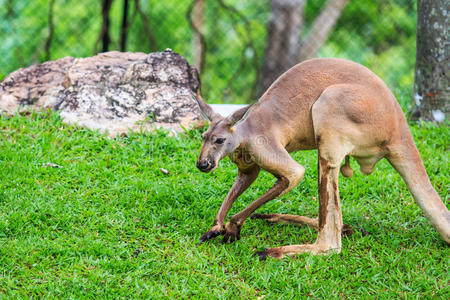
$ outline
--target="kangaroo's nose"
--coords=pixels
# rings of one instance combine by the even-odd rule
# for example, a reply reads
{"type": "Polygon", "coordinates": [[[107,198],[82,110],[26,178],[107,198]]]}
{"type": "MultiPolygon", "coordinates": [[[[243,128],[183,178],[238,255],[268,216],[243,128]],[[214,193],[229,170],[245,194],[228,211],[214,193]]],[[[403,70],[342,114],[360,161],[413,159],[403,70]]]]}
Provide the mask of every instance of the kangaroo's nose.
{"type": "Polygon", "coordinates": [[[199,170],[203,171],[208,169],[210,165],[208,161],[204,160],[206,161],[198,161],[196,165],[198,169],[201,169],[199,170]]]}

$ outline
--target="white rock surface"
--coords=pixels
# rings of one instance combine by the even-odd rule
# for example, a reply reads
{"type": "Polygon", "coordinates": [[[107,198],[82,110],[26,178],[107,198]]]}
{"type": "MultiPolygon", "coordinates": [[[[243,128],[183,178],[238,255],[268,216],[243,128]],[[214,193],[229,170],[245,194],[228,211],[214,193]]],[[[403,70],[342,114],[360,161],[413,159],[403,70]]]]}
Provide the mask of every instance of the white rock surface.
{"type": "Polygon", "coordinates": [[[234,112],[241,108],[246,106],[247,105],[239,104],[211,104],[211,106],[215,112],[219,114],[224,117],[226,117],[230,115],[234,112]]]}

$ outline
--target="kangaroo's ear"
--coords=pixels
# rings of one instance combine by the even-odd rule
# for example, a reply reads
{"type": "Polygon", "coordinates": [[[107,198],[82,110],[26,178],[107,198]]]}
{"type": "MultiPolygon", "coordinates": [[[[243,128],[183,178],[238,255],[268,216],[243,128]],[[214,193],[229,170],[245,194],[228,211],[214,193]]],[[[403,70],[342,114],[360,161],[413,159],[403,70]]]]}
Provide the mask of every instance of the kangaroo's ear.
{"type": "Polygon", "coordinates": [[[215,113],[210,105],[204,101],[201,95],[200,89],[198,89],[197,92],[197,97],[194,97],[199,107],[201,113],[203,117],[209,121],[213,121],[211,120],[216,119],[221,116],[215,113]]]}
{"type": "Polygon", "coordinates": [[[251,104],[251,105],[246,106],[234,112],[234,113],[227,117],[232,127],[233,126],[234,126],[245,120],[248,116],[250,112],[253,108],[255,104],[251,104]]]}

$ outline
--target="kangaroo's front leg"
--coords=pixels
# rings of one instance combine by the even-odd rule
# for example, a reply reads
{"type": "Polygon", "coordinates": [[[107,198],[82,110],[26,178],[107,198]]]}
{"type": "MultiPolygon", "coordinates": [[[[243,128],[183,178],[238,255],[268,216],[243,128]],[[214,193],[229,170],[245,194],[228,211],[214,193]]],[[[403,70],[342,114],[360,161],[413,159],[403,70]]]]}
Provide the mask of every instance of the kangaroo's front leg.
{"type": "Polygon", "coordinates": [[[223,202],[214,221],[213,225],[210,230],[203,235],[200,239],[201,243],[217,236],[225,233],[225,219],[227,214],[235,200],[254,182],[257,177],[259,173],[260,168],[256,165],[248,169],[244,170],[240,169],[234,183],[223,202]]]}
{"type": "Polygon", "coordinates": [[[261,167],[270,172],[277,177],[277,181],[270,190],[260,197],[239,213],[233,216],[225,226],[225,234],[222,242],[233,242],[240,239],[240,231],[244,222],[254,211],[265,203],[293,189],[302,180],[305,170],[305,168],[296,162],[289,154],[286,150],[280,147],[281,148],[269,149],[257,149],[254,154],[256,160],[261,167]]]}

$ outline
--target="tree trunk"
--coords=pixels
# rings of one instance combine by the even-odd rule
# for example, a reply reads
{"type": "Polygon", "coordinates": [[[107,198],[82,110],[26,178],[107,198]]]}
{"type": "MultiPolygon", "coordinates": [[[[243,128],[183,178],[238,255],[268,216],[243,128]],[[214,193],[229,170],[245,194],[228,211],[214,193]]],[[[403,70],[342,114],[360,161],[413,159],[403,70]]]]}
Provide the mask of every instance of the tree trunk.
{"type": "Polygon", "coordinates": [[[330,33],[342,12],[343,8],[345,7],[349,0],[328,0],[324,8],[321,12],[319,16],[315,19],[310,31],[309,32],[307,40],[301,45],[299,54],[297,60],[299,62],[312,58],[316,57],[318,52],[327,39],[330,33]]]}
{"type": "Polygon", "coordinates": [[[438,123],[443,122],[448,116],[450,103],[449,58],[450,60],[449,44],[449,35],[448,30],[449,26],[450,6],[448,0],[418,0],[417,12],[418,16],[417,29],[417,45],[414,88],[412,100],[412,109],[411,120],[419,120],[432,121],[438,123]]]}
{"type": "Polygon", "coordinates": [[[123,8],[122,23],[120,37],[120,51],[125,53],[126,49],[127,34],[128,28],[128,14],[129,2],[128,0],[124,0],[123,4],[123,8]]]}
{"type": "Polygon", "coordinates": [[[270,20],[268,24],[268,34],[262,71],[259,93],[261,94],[285,71],[295,64],[296,64],[299,47],[299,41],[300,33],[303,21],[303,11],[306,0],[271,0],[271,13],[270,20]]]}
{"type": "Polygon", "coordinates": [[[204,0],[194,0],[192,8],[192,12],[188,16],[189,20],[194,31],[193,36],[193,65],[196,67],[200,74],[202,74],[205,57],[205,43],[202,29],[204,21],[203,19],[204,11],[204,0]]]}
{"type": "Polygon", "coordinates": [[[53,39],[54,31],[54,23],[53,16],[55,0],[50,0],[49,3],[48,23],[49,34],[45,42],[45,47],[46,59],[47,61],[51,59],[51,47],[53,39]]]}
{"type": "Polygon", "coordinates": [[[102,52],[104,52],[108,51],[109,47],[110,38],[109,31],[110,23],[109,14],[112,4],[112,0],[103,0],[102,3],[102,27],[101,32],[102,46],[102,52]]]}

